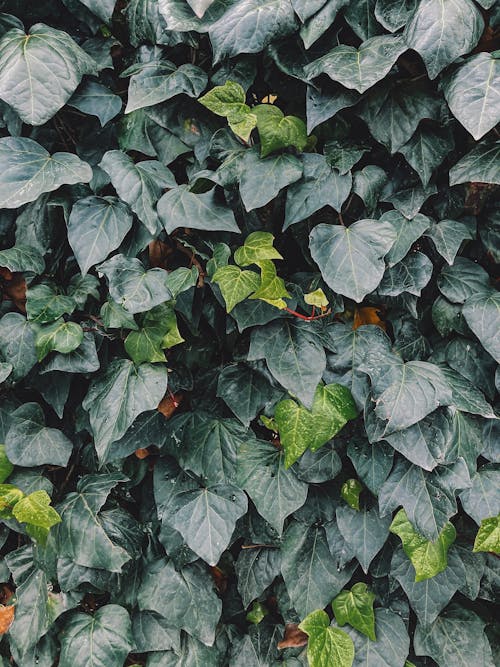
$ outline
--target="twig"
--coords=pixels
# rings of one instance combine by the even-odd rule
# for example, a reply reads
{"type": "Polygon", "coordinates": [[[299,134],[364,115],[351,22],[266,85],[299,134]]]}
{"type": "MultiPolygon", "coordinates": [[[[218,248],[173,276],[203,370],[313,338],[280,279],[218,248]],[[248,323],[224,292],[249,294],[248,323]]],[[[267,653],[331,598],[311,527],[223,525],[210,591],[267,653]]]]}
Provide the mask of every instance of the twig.
{"type": "Polygon", "coordinates": [[[190,261],[190,266],[196,266],[199,275],[197,283],[197,287],[203,287],[206,274],[201,264],[197,259],[193,251],[183,245],[178,239],[175,240],[177,249],[184,254],[189,257],[190,261]]]}

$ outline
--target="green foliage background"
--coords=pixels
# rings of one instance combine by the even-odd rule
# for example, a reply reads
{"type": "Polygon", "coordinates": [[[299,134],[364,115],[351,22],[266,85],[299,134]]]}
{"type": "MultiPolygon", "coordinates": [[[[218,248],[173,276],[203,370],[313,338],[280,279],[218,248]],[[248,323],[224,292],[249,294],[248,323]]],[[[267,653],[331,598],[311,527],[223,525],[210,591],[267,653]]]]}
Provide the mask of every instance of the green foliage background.
{"type": "Polygon", "coordinates": [[[499,243],[500,121],[500,4],[491,0],[244,0],[3,0],[0,4],[0,443],[0,577],[5,605],[15,605],[15,620],[0,642],[0,665],[58,667],[325,666],[411,667],[499,664],[500,640],[494,622],[499,585],[500,431],[497,417],[500,350],[499,243]],[[296,646],[280,646],[286,624],[295,629],[296,646]]]}

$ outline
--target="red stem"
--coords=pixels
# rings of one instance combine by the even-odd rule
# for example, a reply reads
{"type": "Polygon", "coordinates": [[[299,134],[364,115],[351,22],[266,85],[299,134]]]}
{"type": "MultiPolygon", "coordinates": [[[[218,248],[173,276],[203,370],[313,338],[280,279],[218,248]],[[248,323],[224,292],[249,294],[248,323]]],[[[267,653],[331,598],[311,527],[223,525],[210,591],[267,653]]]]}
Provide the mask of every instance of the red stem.
{"type": "MultiPolygon", "coordinates": [[[[331,314],[331,309],[330,309],[324,313],[317,316],[311,315],[313,316],[306,316],[299,313],[298,312],[287,307],[285,309],[287,312],[304,321],[313,321],[324,318],[325,317],[331,314]]],[[[314,306],[313,308],[313,313],[314,311],[314,306]]]]}

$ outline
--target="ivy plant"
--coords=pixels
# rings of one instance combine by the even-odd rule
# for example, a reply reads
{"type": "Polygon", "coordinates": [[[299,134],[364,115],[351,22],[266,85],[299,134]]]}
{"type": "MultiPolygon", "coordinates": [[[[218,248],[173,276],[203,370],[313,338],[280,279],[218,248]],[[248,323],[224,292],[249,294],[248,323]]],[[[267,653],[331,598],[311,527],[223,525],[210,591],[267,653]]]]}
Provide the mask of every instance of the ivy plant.
{"type": "Polygon", "coordinates": [[[500,297],[498,293],[500,149],[500,3],[488,0],[2,0],[0,26],[0,667],[241,667],[447,667],[466,664],[489,667],[499,663],[498,602],[500,567],[500,297]]]}

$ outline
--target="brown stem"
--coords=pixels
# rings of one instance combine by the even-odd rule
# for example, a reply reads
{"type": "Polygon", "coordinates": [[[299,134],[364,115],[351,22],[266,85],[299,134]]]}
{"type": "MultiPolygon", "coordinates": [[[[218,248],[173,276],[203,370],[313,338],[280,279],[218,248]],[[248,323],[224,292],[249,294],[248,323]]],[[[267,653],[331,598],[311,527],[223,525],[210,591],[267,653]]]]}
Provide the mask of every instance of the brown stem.
{"type": "Polygon", "coordinates": [[[193,251],[186,247],[178,240],[176,240],[176,246],[178,250],[189,257],[190,261],[190,266],[196,266],[199,275],[197,283],[197,287],[203,287],[206,274],[201,264],[197,259],[193,251]]]}

